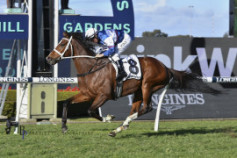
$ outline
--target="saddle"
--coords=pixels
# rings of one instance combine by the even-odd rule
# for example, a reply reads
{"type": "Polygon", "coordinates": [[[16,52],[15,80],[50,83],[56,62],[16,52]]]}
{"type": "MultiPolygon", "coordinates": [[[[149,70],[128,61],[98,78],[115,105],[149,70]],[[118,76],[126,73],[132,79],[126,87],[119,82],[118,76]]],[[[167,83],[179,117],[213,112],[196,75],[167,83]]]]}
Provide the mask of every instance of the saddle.
{"type": "MultiPolygon", "coordinates": [[[[133,54],[126,57],[127,58],[120,59],[121,61],[122,66],[127,75],[120,80],[116,80],[115,96],[115,100],[120,97],[122,93],[123,83],[125,81],[129,79],[135,79],[140,80],[142,76],[141,71],[140,63],[137,56],[133,54]]],[[[112,64],[116,72],[116,79],[118,76],[118,67],[115,61],[118,61],[118,56],[113,56],[108,59],[112,61],[112,64]]]]}

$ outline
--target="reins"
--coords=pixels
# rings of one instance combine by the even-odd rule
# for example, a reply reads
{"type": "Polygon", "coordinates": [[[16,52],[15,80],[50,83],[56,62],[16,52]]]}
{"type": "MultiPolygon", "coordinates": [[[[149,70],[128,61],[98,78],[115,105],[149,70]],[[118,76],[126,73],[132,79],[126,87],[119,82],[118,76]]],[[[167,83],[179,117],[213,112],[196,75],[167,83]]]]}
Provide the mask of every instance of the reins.
{"type": "Polygon", "coordinates": [[[96,66],[100,66],[96,64],[98,63],[97,62],[92,66],[88,72],[80,74],[77,74],[77,77],[85,77],[87,75],[95,72],[102,69],[103,68],[109,63],[111,62],[110,59],[109,61],[105,63],[100,67],[94,70],[92,69],[96,66]],[[93,71],[92,72],[92,70],[93,70],[93,71]]]}
{"type": "MultiPolygon", "coordinates": [[[[72,39],[72,35],[69,39],[65,38],[64,38],[60,41],[58,45],[62,42],[63,39],[67,40],[68,42],[66,46],[66,47],[62,53],[55,48],[54,49],[55,52],[60,55],[60,59],[66,59],[81,58],[90,58],[94,59],[97,57],[93,56],[85,55],[81,55],[73,56],[73,47],[71,43],[72,39]],[[67,57],[64,57],[64,55],[69,48],[70,46],[71,52],[71,56],[67,57]]],[[[98,59],[95,64],[92,66],[88,72],[80,74],[77,74],[77,77],[83,77],[87,75],[95,72],[103,68],[109,63],[112,61],[109,60],[108,62],[104,63],[103,64],[102,66],[94,70],[93,70],[95,66],[101,66],[97,64],[98,59]]]]}
{"type": "Polygon", "coordinates": [[[73,56],[73,47],[71,43],[72,39],[72,35],[69,39],[65,38],[64,38],[60,41],[58,45],[62,42],[63,39],[67,40],[68,42],[66,46],[66,47],[62,53],[55,48],[54,49],[55,52],[60,55],[60,59],[65,59],[80,58],[85,58],[83,57],[89,58],[93,58],[94,60],[95,56],[83,55],[73,56]],[[64,55],[69,48],[70,45],[71,52],[71,56],[67,57],[64,57],[64,55]]]}

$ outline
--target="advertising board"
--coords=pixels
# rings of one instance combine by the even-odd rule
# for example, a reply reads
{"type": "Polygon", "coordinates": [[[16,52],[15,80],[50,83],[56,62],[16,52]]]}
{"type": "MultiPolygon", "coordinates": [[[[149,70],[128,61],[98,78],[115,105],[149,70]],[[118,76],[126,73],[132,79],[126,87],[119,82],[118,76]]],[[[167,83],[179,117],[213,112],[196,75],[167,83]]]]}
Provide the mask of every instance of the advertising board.
{"type": "MultiPolygon", "coordinates": [[[[24,14],[19,15],[12,15],[0,14],[0,77],[3,77],[5,74],[6,69],[10,55],[13,44],[15,39],[19,39],[22,41],[21,44],[23,46],[27,43],[28,35],[28,15],[24,14]]],[[[10,76],[15,76],[16,74],[15,68],[10,72],[10,76]]],[[[23,49],[21,49],[21,53],[23,54],[23,49]]]]}
{"type": "Polygon", "coordinates": [[[2,14],[4,15],[0,15],[0,39],[6,39],[4,40],[11,39],[28,39],[28,15],[6,15],[2,14]]]}

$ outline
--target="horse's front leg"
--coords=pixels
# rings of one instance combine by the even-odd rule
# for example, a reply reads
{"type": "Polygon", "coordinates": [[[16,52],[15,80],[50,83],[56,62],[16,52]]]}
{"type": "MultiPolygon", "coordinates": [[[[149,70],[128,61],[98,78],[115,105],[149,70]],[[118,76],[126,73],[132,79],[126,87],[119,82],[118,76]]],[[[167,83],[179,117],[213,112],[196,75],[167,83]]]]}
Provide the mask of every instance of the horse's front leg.
{"type": "Polygon", "coordinates": [[[67,127],[66,125],[67,121],[67,114],[69,101],[68,100],[64,102],[63,105],[62,121],[62,132],[65,133],[66,133],[68,128],[67,127]]]}
{"type": "Polygon", "coordinates": [[[83,102],[91,100],[90,99],[90,98],[86,96],[81,93],[78,94],[68,99],[63,103],[63,107],[62,120],[62,132],[65,133],[66,133],[68,128],[67,129],[66,122],[67,124],[67,119],[68,105],[71,104],[83,102]]]}
{"type": "Polygon", "coordinates": [[[104,121],[105,123],[105,118],[104,118],[97,114],[96,110],[104,104],[106,100],[107,102],[108,98],[107,96],[103,94],[99,94],[98,97],[97,95],[91,106],[88,110],[88,114],[92,117],[93,117],[101,121],[104,121]]]}

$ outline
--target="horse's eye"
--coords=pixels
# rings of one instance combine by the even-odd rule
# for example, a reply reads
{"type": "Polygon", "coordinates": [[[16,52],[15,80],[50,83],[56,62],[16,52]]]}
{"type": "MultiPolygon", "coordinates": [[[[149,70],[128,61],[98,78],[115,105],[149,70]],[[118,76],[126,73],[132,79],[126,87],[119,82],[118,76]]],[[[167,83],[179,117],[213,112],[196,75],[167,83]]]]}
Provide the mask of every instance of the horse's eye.
{"type": "Polygon", "coordinates": [[[66,44],[65,43],[61,43],[60,46],[64,47],[66,44]]]}

